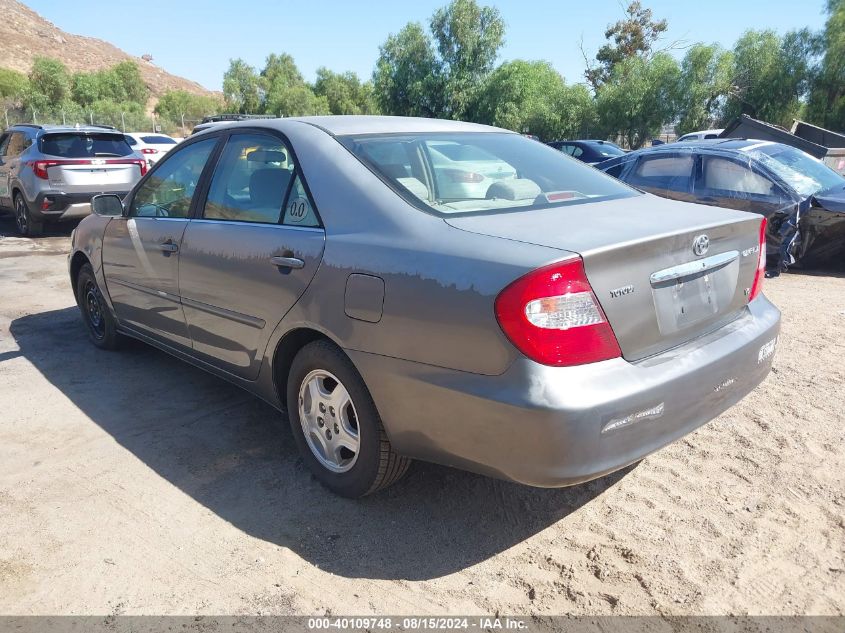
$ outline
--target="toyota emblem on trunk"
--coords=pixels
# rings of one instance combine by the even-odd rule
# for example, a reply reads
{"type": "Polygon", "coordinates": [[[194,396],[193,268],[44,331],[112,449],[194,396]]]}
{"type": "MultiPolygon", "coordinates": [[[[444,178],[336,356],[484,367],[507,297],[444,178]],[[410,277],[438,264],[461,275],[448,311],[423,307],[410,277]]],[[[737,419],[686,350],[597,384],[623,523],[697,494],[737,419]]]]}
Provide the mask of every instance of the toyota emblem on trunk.
{"type": "Polygon", "coordinates": [[[703,235],[696,236],[693,241],[692,249],[695,255],[700,256],[704,255],[708,251],[710,242],[709,237],[705,234],[701,234],[703,235]]]}

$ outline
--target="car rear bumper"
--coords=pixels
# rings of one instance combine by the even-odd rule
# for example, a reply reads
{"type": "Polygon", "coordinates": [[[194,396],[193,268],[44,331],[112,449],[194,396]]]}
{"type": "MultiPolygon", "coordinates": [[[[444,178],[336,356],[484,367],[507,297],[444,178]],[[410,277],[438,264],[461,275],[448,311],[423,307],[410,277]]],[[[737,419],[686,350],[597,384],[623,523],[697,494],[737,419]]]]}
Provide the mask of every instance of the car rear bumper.
{"type": "Polygon", "coordinates": [[[90,201],[93,196],[102,193],[112,193],[123,197],[129,192],[125,191],[112,191],[108,192],[78,193],[52,192],[40,192],[30,206],[30,212],[35,218],[53,221],[70,220],[85,217],[91,213],[90,201]]]}
{"type": "Polygon", "coordinates": [[[517,360],[503,375],[486,377],[353,351],[348,352],[369,386],[395,450],[405,455],[536,486],[551,487],[576,484],[608,474],[642,458],[710,421],[752,391],[769,373],[780,326],[780,312],[764,297],[759,297],[736,320],[718,330],[673,349],[632,364],[619,359],[575,367],[557,368],[542,366],[525,359],[517,360]]]}

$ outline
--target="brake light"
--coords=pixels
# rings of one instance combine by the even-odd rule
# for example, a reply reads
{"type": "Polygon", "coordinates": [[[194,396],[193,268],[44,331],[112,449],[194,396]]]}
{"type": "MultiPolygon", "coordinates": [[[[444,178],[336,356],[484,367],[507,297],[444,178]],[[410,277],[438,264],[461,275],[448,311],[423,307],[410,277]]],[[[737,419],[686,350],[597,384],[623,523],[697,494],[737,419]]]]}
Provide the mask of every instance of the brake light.
{"type": "Polygon", "coordinates": [[[50,167],[62,164],[62,161],[31,161],[26,164],[32,168],[36,177],[42,179],[48,179],[48,174],[47,169],[50,167]]]}
{"type": "Polygon", "coordinates": [[[749,296],[749,302],[755,299],[762,292],[763,281],[765,277],[766,257],[766,238],[767,220],[764,216],[760,225],[759,234],[759,247],[757,268],[749,296]]]}
{"type": "Polygon", "coordinates": [[[131,163],[140,166],[140,173],[142,177],[147,173],[148,167],[146,160],[132,160],[131,163]]]}
{"type": "Polygon", "coordinates": [[[153,148],[144,148],[140,151],[144,154],[157,154],[158,152],[159,151],[153,148]]]}
{"type": "Polygon", "coordinates": [[[483,181],[485,177],[481,174],[457,169],[445,169],[441,171],[453,182],[460,183],[479,183],[483,181]]]}
{"type": "Polygon", "coordinates": [[[571,366],[601,361],[622,356],[615,336],[586,277],[582,261],[579,257],[538,269],[518,279],[501,291],[495,302],[495,313],[500,326],[510,341],[527,357],[539,363],[552,366],[571,366]]]}

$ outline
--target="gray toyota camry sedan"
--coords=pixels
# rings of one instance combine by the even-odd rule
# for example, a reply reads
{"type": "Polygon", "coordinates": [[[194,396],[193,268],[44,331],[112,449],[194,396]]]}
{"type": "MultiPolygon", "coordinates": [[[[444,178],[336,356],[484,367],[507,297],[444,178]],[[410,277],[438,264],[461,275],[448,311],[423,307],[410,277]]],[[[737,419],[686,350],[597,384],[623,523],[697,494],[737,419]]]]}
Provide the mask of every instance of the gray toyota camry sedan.
{"type": "Polygon", "coordinates": [[[353,498],[395,483],[413,459],[427,460],[536,486],[566,486],[595,478],[630,464],[704,424],[740,400],[768,375],[778,339],[780,312],[761,294],[765,259],[765,222],[759,215],[668,200],[640,192],[545,145],[504,130],[460,122],[409,118],[336,116],[247,121],[216,126],[187,139],[160,161],[123,200],[113,194],[94,197],[94,212],[75,229],[69,264],[73,289],[92,343],[104,349],[117,348],[124,336],[137,338],[245,388],[288,414],[293,436],[309,469],[330,490],[353,498]]]}

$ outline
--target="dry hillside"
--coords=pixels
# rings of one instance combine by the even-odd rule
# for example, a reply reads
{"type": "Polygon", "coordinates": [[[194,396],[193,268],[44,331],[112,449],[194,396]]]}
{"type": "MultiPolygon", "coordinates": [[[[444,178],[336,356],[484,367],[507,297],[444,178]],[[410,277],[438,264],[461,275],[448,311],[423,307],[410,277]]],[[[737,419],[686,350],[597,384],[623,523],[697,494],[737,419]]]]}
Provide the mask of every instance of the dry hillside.
{"type": "Polygon", "coordinates": [[[102,70],[127,59],[136,61],[146,84],[149,88],[154,101],[166,91],[178,89],[201,95],[211,95],[212,93],[196,83],[168,73],[151,63],[130,55],[107,42],[97,39],[67,33],[16,0],[0,0],[0,66],[27,73],[30,69],[35,56],[48,56],[62,60],[72,72],[102,70]]]}

